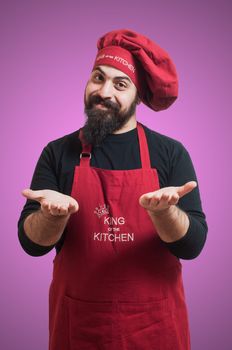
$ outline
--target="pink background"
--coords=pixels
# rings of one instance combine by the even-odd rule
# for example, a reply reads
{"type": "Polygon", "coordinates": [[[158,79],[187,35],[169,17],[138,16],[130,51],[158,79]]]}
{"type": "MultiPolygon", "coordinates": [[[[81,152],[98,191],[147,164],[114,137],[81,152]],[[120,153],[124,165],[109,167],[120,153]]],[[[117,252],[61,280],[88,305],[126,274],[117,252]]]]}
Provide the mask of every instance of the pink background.
{"type": "Polygon", "coordinates": [[[47,349],[48,333],[48,290],[51,278],[54,250],[44,257],[34,258],[23,252],[18,241],[16,224],[25,200],[19,192],[29,186],[36,162],[44,146],[50,141],[78,129],[84,123],[83,106],[83,91],[96,54],[96,41],[105,32],[115,29],[128,28],[147,35],[169,52],[176,65],[180,82],[179,98],[169,110],[156,113],[143,106],[138,106],[137,119],[152,129],[181,141],[190,153],[197,173],[203,207],[207,217],[209,228],[208,239],[204,250],[197,259],[183,262],[184,280],[191,327],[192,349],[228,350],[232,347],[231,316],[231,250],[232,240],[230,228],[231,202],[231,147],[231,122],[229,112],[231,98],[231,1],[208,1],[130,1],[48,1],[2,0],[0,5],[1,47],[1,70],[0,74],[1,88],[1,227],[1,249],[0,348],[6,350],[20,349],[29,350],[47,349]]]}

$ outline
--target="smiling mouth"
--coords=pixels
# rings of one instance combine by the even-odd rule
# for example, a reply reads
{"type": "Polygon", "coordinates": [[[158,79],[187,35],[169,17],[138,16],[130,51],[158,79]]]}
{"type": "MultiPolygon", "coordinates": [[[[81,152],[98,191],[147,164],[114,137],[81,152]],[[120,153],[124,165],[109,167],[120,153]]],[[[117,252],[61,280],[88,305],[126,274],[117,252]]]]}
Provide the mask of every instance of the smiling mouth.
{"type": "Polygon", "coordinates": [[[99,107],[104,109],[108,109],[109,108],[104,105],[100,103],[94,105],[99,108],[99,107]]]}

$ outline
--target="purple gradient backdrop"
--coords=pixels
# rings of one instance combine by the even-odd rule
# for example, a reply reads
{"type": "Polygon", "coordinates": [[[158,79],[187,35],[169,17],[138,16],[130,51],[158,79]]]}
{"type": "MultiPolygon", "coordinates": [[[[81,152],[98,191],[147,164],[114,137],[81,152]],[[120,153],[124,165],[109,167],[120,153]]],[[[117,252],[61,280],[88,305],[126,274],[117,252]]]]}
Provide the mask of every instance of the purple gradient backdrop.
{"type": "Polygon", "coordinates": [[[0,348],[6,350],[20,349],[29,350],[47,349],[48,333],[48,290],[51,278],[54,251],[41,258],[34,258],[26,255],[18,243],[16,224],[25,199],[20,195],[22,189],[29,186],[36,162],[44,146],[50,141],[73,131],[83,125],[83,91],[96,54],[96,42],[99,36],[112,29],[129,28],[147,35],[169,52],[176,65],[180,81],[180,92],[178,100],[169,110],[156,113],[143,106],[138,107],[138,119],[150,128],[180,140],[190,152],[197,173],[204,211],[207,216],[209,228],[207,243],[199,258],[189,261],[182,261],[186,295],[189,311],[191,329],[192,349],[228,350],[232,347],[231,316],[231,250],[232,240],[230,227],[231,199],[231,166],[230,161],[231,122],[229,116],[229,107],[231,100],[231,1],[150,1],[144,0],[140,3],[125,1],[100,1],[91,3],[86,1],[2,1],[0,6],[1,46],[1,185],[2,204],[1,209],[1,265],[0,348]]]}

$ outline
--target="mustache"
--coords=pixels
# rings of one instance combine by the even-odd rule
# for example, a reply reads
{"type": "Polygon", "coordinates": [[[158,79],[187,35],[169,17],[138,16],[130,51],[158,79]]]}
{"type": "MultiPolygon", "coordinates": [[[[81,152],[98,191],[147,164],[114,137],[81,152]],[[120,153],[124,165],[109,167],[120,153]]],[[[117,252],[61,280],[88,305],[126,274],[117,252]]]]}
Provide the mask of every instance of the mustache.
{"type": "Polygon", "coordinates": [[[93,95],[95,96],[90,96],[87,105],[88,108],[92,108],[95,104],[100,104],[110,109],[115,111],[119,111],[120,109],[119,105],[118,104],[107,99],[107,100],[102,99],[99,95],[93,95]]]}

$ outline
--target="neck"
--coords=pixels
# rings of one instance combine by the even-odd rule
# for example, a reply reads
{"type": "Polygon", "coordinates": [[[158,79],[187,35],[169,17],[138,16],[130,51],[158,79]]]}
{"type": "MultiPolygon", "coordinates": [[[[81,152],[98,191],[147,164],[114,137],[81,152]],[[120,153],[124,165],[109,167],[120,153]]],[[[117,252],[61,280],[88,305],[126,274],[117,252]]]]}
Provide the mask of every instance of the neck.
{"type": "Polygon", "coordinates": [[[137,126],[136,116],[134,114],[125,125],[120,129],[112,133],[115,134],[119,134],[124,133],[136,128],[137,126]]]}

